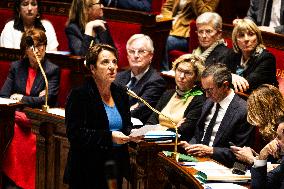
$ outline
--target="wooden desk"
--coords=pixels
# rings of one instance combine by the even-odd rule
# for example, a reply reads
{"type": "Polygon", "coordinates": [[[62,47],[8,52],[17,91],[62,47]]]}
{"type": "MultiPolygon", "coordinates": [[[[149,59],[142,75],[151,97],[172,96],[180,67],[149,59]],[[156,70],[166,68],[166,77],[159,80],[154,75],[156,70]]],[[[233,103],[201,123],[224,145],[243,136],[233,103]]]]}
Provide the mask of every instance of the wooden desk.
{"type": "Polygon", "coordinates": [[[164,150],[173,151],[174,149],[174,143],[159,144],[152,142],[141,142],[141,143],[133,145],[130,144],[129,150],[131,167],[131,178],[130,182],[132,185],[131,189],[163,189],[165,181],[165,175],[162,168],[161,164],[158,160],[157,155],[160,152],[164,150]]]}
{"type": "Polygon", "coordinates": [[[69,143],[66,137],[65,121],[64,117],[59,116],[47,113],[42,111],[38,109],[25,108],[24,111],[29,119],[32,121],[32,131],[36,136],[36,146],[37,150],[36,155],[36,189],[67,189],[69,186],[63,183],[63,176],[69,149],[69,143]]]}
{"type": "Polygon", "coordinates": [[[8,147],[13,137],[14,133],[14,129],[15,111],[16,109],[21,107],[23,105],[21,104],[11,104],[9,105],[5,104],[1,104],[0,107],[0,188],[2,188],[2,164],[3,158],[8,147]]]}
{"type": "MultiPolygon", "coordinates": [[[[158,159],[163,167],[166,174],[166,179],[168,182],[166,183],[168,187],[182,188],[197,189],[202,189],[204,188],[201,184],[195,177],[196,176],[193,176],[197,174],[197,170],[196,170],[192,167],[186,166],[182,166],[179,164],[173,159],[169,157],[166,157],[162,152],[158,153],[158,159]]],[[[249,188],[249,184],[247,182],[248,179],[250,179],[250,176],[244,175],[238,175],[224,174],[224,176],[216,176],[214,172],[214,175],[210,177],[211,181],[218,182],[219,180],[219,182],[229,179],[227,180],[242,181],[247,181],[244,184],[245,187],[249,188]]],[[[198,161],[207,161],[211,159],[205,158],[198,158],[198,161]]]]}

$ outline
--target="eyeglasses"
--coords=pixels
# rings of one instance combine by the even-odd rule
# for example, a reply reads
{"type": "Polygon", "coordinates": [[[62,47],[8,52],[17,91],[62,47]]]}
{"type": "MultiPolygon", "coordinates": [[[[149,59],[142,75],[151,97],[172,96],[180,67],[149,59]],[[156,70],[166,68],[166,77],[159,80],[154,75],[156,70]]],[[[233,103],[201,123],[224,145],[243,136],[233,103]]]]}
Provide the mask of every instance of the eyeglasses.
{"type": "Polygon", "coordinates": [[[20,5],[23,7],[26,7],[30,5],[33,6],[37,6],[37,4],[38,6],[37,1],[30,1],[32,2],[27,1],[23,1],[23,3],[22,1],[20,5]]]}
{"type": "Polygon", "coordinates": [[[213,33],[217,30],[208,29],[204,29],[206,30],[200,30],[196,31],[197,35],[199,36],[203,36],[205,34],[207,36],[211,36],[215,34],[213,33]]]}
{"type": "Polygon", "coordinates": [[[132,56],[136,54],[136,53],[140,56],[144,56],[145,55],[150,51],[138,49],[128,49],[127,51],[129,55],[133,55],[132,56]]]}
{"type": "Polygon", "coordinates": [[[177,75],[179,75],[179,76],[183,73],[185,77],[192,77],[194,74],[194,72],[181,69],[182,68],[176,68],[176,70],[175,70],[177,75]]]}

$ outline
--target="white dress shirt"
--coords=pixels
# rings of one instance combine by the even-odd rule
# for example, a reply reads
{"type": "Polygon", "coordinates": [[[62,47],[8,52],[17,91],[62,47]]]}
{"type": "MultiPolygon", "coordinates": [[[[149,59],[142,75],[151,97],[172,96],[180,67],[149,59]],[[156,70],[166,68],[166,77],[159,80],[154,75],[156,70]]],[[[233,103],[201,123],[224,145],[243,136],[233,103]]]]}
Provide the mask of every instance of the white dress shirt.
{"type": "MultiPolygon", "coordinates": [[[[235,94],[233,90],[231,88],[230,90],[230,94],[225,98],[221,101],[219,102],[220,106],[220,107],[216,120],[215,124],[213,128],[212,134],[210,139],[209,146],[212,146],[215,139],[216,134],[218,130],[226,112],[231,102],[234,97],[235,94]]],[[[204,133],[201,141],[202,141],[206,132],[208,126],[214,114],[216,109],[216,104],[218,103],[214,103],[214,105],[210,111],[210,112],[205,121],[204,133]]]]}

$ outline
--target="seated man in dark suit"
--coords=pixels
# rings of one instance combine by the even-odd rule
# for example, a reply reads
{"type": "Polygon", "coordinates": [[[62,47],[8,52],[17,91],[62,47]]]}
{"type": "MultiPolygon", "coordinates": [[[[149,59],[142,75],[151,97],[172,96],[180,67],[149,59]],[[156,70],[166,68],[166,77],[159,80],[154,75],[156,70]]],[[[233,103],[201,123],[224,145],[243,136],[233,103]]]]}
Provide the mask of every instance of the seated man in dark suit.
{"type": "MultiPolygon", "coordinates": [[[[124,71],[117,74],[116,81],[117,82],[123,85],[125,85],[131,90],[148,102],[151,106],[155,107],[160,97],[163,93],[165,89],[165,82],[158,72],[150,66],[153,57],[154,49],[153,42],[149,36],[142,34],[136,34],[131,36],[127,43],[126,47],[127,51],[127,56],[130,66],[130,70],[124,71]]],[[[144,123],[147,121],[152,112],[145,104],[132,97],[129,97],[130,103],[131,116],[140,119],[144,123]]]]}
{"type": "Polygon", "coordinates": [[[253,166],[251,170],[251,179],[252,177],[251,188],[254,189],[265,189],[269,188],[278,189],[283,189],[284,187],[284,155],[283,157],[284,149],[284,116],[283,116],[279,118],[277,132],[277,137],[264,147],[260,152],[259,156],[257,156],[253,166]],[[267,159],[270,154],[276,158],[282,155],[282,159],[281,164],[274,169],[268,173],[267,172],[267,159]]]}
{"type": "Polygon", "coordinates": [[[235,157],[231,151],[229,142],[232,142],[238,146],[250,145],[250,136],[253,128],[248,123],[246,118],[247,116],[247,109],[246,102],[234,93],[234,91],[230,88],[232,80],[231,73],[225,65],[217,63],[207,67],[202,74],[201,79],[202,86],[206,94],[207,99],[203,106],[201,116],[197,123],[194,136],[189,143],[183,141],[183,146],[188,154],[191,154],[197,156],[207,156],[229,167],[233,165],[235,157]]]}

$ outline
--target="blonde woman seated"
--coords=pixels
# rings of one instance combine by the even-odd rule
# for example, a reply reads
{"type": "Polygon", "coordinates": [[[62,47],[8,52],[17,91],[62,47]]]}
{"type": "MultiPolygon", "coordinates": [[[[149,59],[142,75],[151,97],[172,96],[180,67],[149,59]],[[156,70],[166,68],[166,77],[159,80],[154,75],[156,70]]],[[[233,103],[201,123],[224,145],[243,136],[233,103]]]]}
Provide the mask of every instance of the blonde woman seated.
{"type": "MultiPolygon", "coordinates": [[[[194,55],[190,54],[186,54],[181,56],[173,62],[172,68],[175,73],[175,77],[176,89],[172,89],[165,92],[161,97],[156,107],[156,109],[160,111],[164,114],[172,119],[176,123],[184,121],[180,126],[178,130],[182,138],[190,139],[193,135],[195,129],[195,125],[201,113],[201,109],[204,101],[205,101],[205,97],[200,87],[200,82],[201,74],[204,68],[203,65],[203,61],[198,57],[194,55]]],[[[170,121],[163,117],[153,112],[146,124],[159,124],[162,126],[172,126],[171,125],[170,121]]],[[[167,129],[166,127],[163,129],[167,129]]]]}
{"type": "MultiPolygon", "coordinates": [[[[279,90],[275,87],[267,84],[263,84],[258,88],[254,91],[252,93],[249,97],[247,102],[248,104],[248,112],[247,119],[249,123],[257,127],[260,133],[263,140],[256,145],[260,149],[264,147],[264,146],[275,138],[277,123],[278,118],[284,115],[284,100],[282,95],[279,90]]],[[[237,159],[251,165],[253,164],[256,157],[257,153],[249,147],[244,147],[230,146],[237,159]]]]}

